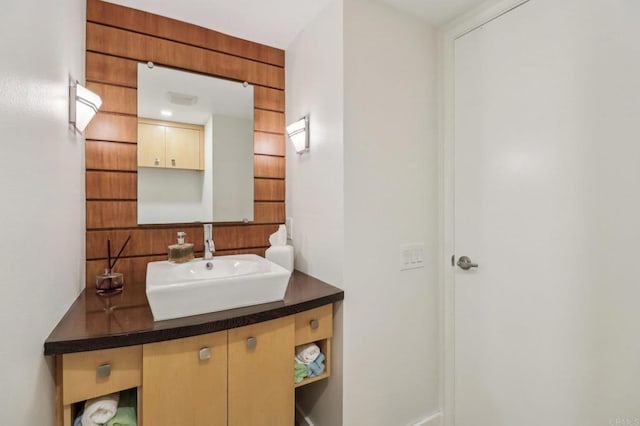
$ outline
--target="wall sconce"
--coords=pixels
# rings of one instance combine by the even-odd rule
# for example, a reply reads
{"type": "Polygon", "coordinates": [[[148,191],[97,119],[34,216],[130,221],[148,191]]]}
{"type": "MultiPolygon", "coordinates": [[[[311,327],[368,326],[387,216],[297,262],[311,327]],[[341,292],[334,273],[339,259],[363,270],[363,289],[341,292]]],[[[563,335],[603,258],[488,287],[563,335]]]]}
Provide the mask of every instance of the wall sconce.
{"type": "Polygon", "coordinates": [[[295,148],[297,154],[301,154],[305,152],[309,151],[309,115],[306,115],[297,121],[287,126],[286,129],[287,133],[295,148]]]}
{"type": "Polygon", "coordinates": [[[102,103],[101,97],[94,93],[78,83],[71,81],[69,89],[69,121],[78,131],[83,132],[100,107],[102,103]]]}

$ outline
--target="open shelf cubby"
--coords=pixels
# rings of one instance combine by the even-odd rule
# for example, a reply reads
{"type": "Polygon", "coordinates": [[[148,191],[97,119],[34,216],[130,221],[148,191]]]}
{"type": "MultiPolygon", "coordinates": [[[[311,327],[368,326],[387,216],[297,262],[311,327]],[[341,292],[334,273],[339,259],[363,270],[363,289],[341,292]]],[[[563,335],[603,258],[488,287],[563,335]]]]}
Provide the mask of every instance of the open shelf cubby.
{"type": "Polygon", "coordinates": [[[319,346],[320,350],[325,356],[325,369],[324,373],[318,376],[310,377],[304,379],[300,382],[294,384],[294,388],[297,388],[330,377],[331,357],[331,338],[325,339],[313,342],[319,346]]]}

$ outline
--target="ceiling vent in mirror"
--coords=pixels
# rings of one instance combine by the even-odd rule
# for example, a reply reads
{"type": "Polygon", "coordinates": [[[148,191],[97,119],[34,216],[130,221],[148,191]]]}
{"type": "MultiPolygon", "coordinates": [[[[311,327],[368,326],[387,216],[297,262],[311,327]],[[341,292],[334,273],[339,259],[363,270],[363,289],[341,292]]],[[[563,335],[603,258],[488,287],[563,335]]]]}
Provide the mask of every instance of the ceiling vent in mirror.
{"type": "Polygon", "coordinates": [[[170,102],[174,104],[182,105],[187,106],[195,105],[198,101],[198,97],[193,95],[186,94],[174,92],[167,92],[167,97],[170,102]]]}

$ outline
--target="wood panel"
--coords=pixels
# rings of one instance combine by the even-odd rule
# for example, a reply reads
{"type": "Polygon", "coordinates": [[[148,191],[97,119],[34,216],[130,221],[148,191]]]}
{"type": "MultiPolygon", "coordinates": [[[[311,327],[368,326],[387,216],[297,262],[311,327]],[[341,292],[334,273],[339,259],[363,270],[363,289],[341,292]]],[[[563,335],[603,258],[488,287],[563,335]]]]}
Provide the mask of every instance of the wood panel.
{"type": "Polygon", "coordinates": [[[67,405],[76,402],[139,386],[142,384],[142,346],[132,346],[86,352],[72,353],[62,355],[62,370],[63,404],[67,405]],[[96,370],[99,366],[108,364],[112,367],[108,377],[97,377],[96,370]]]}
{"type": "Polygon", "coordinates": [[[118,143],[87,140],[85,144],[85,165],[87,170],[104,170],[127,171],[137,171],[137,146],[129,143],[118,143]]]}
{"type": "Polygon", "coordinates": [[[295,315],[295,344],[296,346],[325,339],[332,337],[333,331],[333,304],[329,304],[310,310],[301,312],[295,315]],[[316,328],[311,327],[311,321],[316,321],[316,328]]]}
{"type": "Polygon", "coordinates": [[[254,181],[254,197],[256,201],[285,201],[285,181],[280,179],[268,179],[256,178],[254,181]]]}
{"type": "MultiPolygon", "coordinates": [[[[194,244],[194,251],[203,252],[203,225],[178,225],[161,229],[151,228],[96,230],[87,232],[86,255],[88,260],[102,259],[106,258],[106,248],[107,240],[110,239],[114,251],[118,250],[130,234],[131,239],[122,256],[166,255],[168,245],[176,243],[176,234],[180,231],[187,232],[186,241],[194,244]]],[[[213,237],[218,251],[269,246],[268,237],[277,230],[277,225],[250,225],[224,226],[218,226],[214,227],[213,237]]]]}
{"type": "Polygon", "coordinates": [[[92,52],[86,52],[86,81],[102,82],[136,88],[137,86],[137,62],[115,57],[92,52]]]}
{"type": "Polygon", "coordinates": [[[144,372],[142,385],[144,392],[141,404],[144,408],[145,421],[151,425],[194,425],[227,426],[227,331],[213,333],[148,344],[143,345],[142,367],[144,372]],[[202,348],[209,348],[210,354],[209,359],[200,359],[199,355],[202,348]]]}
{"type": "Polygon", "coordinates": [[[279,156],[285,156],[286,153],[285,138],[284,134],[278,134],[258,132],[254,132],[254,150],[255,154],[259,154],[279,156]]]}
{"type": "Polygon", "coordinates": [[[284,115],[285,107],[284,84],[284,51],[239,39],[189,24],[96,0],[87,0],[86,78],[89,87],[103,97],[103,108],[86,131],[87,209],[87,284],[93,287],[95,278],[105,267],[106,240],[111,239],[115,252],[130,234],[132,239],[115,269],[125,274],[125,282],[144,282],[147,262],[166,259],[167,245],[174,242],[176,231],[187,231],[187,240],[195,244],[196,256],[202,254],[202,226],[198,224],[154,225],[137,226],[136,197],[137,145],[137,65],[139,61],[151,61],[189,71],[254,83],[254,107],[256,120],[254,136],[255,220],[252,224],[214,224],[214,238],[218,255],[252,253],[264,256],[270,234],[277,230],[277,223],[284,223],[285,160],[284,115]]]}
{"type": "Polygon", "coordinates": [[[254,202],[254,223],[285,223],[285,202],[254,202]]]}
{"type": "Polygon", "coordinates": [[[87,229],[122,228],[137,226],[137,206],[135,201],[86,201],[86,207],[87,211],[86,222],[87,229]]]}
{"type": "Polygon", "coordinates": [[[114,114],[110,113],[98,112],[87,127],[85,131],[85,138],[87,139],[111,141],[116,142],[137,143],[137,120],[136,116],[114,114]]]}
{"type": "Polygon", "coordinates": [[[274,320],[228,330],[228,425],[233,426],[260,425],[294,425],[294,412],[293,371],[291,358],[294,339],[294,320],[292,315],[274,320]],[[258,342],[254,347],[248,346],[247,341],[251,336],[258,342]]]}
{"type": "MultiPolygon", "coordinates": [[[[115,272],[123,273],[123,277],[125,285],[133,283],[144,283],[146,278],[146,266],[148,262],[167,260],[167,255],[160,256],[134,257],[119,259],[114,269],[115,272]]],[[[86,280],[88,288],[94,288],[95,284],[96,276],[104,272],[106,265],[106,260],[90,260],[86,262],[86,280]]]]}
{"type": "Polygon", "coordinates": [[[137,196],[137,173],[92,171],[90,170],[86,172],[86,199],[89,200],[109,199],[114,200],[135,200],[137,196]]]}
{"type": "Polygon", "coordinates": [[[254,107],[256,108],[276,111],[281,112],[285,112],[285,93],[283,90],[279,90],[258,86],[254,86],[254,107]]]}
{"type": "Polygon", "coordinates": [[[269,243],[268,239],[271,234],[277,231],[277,225],[241,225],[235,226],[214,227],[214,239],[217,250],[236,250],[244,248],[269,247],[269,243]]]}
{"type": "Polygon", "coordinates": [[[87,0],[87,21],[106,24],[110,26],[121,28],[202,47],[283,67],[285,62],[283,50],[256,43],[169,18],[97,0],[87,0]]]}
{"type": "Polygon", "coordinates": [[[217,254],[220,255],[226,255],[247,254],[254,254],[260,256],[265,257],[265,252],[268,247],[261,247],[263,248],[244,249],[232,250],[222,251],[217,254]]]}
{"type": "Polygon", "coordinates": [[[280,157],[259,155],[254,155],[254,176],[257,178],[277,178],[284,179],[286,166],[285,159],[284,157],[280,157]]]}
{"type": "Polygon", "coordinates": [[[122,256],[166,255],[168,250],[168,245],[175,244],[177,232],[186,232],[186,241],[190,243],[194,243],[194,251],[203,251],[203,233],[202,226],[195,226],[191,227],[183,226],[177,226],[163,229],[146,229],[142,228],[123,230],[120,229],[110,230],[87,231],[86,257],[90,260],[103,259],[106,257],[106,250],[107,240],[111,240],[111,244],[114,251],[119,250],[130,234],[131,239],[124,251],[122,256]]]}
{"type": "Polygon", "coordinates": [[[137,115],[137,89],[88,81],[86,86],[90,90],[94,92],[100,96],[102,100],[102,104],[100,108],[100,112],[111,112],[124,114],[137,115]]]}
{"type": "Polygon", "coordinates": [[[86,30],[86,47],[88,51],[99,52],[143,62],[150,61],[158,64],[185,69],[251,83],[280,89],[284,89],[284,69],[279,67],[190,45],[93,23],[87,23],[86,30]]]}
{"type": "Polygon", "coordinates": [[[256,109],[254,117],[254,130],[257,131],[283,134],[285,131],[285,114],[280,112],[256,109]]]}

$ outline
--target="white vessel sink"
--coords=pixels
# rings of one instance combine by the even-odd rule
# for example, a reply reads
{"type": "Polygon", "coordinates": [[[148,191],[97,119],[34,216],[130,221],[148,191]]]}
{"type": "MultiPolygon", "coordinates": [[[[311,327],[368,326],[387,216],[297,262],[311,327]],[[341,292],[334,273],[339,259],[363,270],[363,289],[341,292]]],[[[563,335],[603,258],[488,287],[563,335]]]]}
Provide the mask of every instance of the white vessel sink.
{"type": "Polygon", "coordinates": [[[196,259],[187,263],[177,264],[164,261],[147,263],[146,293],[155,321],[170,319],[213,312],[251,305],[283,300],[291,273],[286,269],[262,257],[251,254],[244,255],[218,256],[211,260],[196,259]]]}

